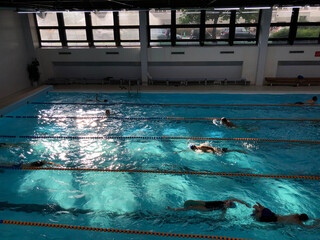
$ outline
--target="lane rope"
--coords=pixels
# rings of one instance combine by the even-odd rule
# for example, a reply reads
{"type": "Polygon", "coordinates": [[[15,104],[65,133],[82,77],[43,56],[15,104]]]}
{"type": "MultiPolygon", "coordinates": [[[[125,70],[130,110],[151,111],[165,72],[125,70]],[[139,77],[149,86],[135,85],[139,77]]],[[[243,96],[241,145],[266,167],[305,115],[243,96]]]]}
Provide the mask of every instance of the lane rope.
{"type": "MultiPolygon", "coordinates": [[[[195,118],[193,117],[120,117],[98,116],[4,116],[7,118],[28,119],[109,119],[130,120],[219,120],[222,118],[210,117],[195,118]]],[[[232,118],[228,118],[228,120],[235,121],[320,121],[320,119],[270,119],[264,118],[266,119],[248,119],[232,118]]]]}
{"type": "Polygon", "coordinates": [[[320,141],[308,140],[300,140],[278,139],[268,139],[246,138],[221,138],[199,137],[170,137],[166,136],[154,137],[122,136],[50,136],[46,135],[26,136],[16,136],[0,135],[0,138],[9,138],[32,139],[85,139],[106,139],[104,140],[113,139],[121,140],[132,139],[157,140],[182,140],[180,139],[187,140],[201,140],[224,141],[245,141],[268,142],[280,142],[301,143],[315,143],[319,145],[320,141]]]}
{"type": "Polygon", "coordinates": [[[38,167],[17,167],[1,166],[0,164],[0,168],[5,169],[14,170],[37,171],[45,170],[52,171],[71,171],[94,172],[98,172],[121,173],[147,173],[158,174],[185,175],[189,175],[212,176],[218,176],[241,177],[250,177],[261,178],[284,179],[299,179],[316,180],[320,180],[320,176],[314,176],[292,175],[278,175],[262,174],[240,173],[213,172],[208,172],[186,171],[178,171],[156,170],[141,170],[119,169],[104,169],[82,168],[62,168],[42,167],[36,168],[38,167]]]}
{"type": "Polygon", "coordinates": [[[320,107],[320,105],[316,105],[292,104],[205,104],[185,103],[134,103],[130,103],[126,102],[120,103],[122,102],[116,103],[85,103],[65,102],[31,102],[31,104],[55,105],[94,105],[98,106],[105,105],[103,106],[122,105],[127,105],[148,106],[275,106],[296,107],[320,107]]]}
{"type": "Polygon", "coordinates": [[[33,222],[18,221],[6,220],[0,220],[0,224],[4,224],[13,225],[43,227],[54,228],[58,228],[78,230],[89,231],[104,232],[121,233],[128,234],[143,235],[147,235],[164,237],[168,237],[191,238],[208,239],[231,240],[250,240],[252,239],[230,237],[210,235],[198,234],[192,234],[170,233],[161,232],[147,231],[135,230],[121,229],[105,228],[93,227],[89,227],[72,225],[58,224],[45,223],[33,222]]]}

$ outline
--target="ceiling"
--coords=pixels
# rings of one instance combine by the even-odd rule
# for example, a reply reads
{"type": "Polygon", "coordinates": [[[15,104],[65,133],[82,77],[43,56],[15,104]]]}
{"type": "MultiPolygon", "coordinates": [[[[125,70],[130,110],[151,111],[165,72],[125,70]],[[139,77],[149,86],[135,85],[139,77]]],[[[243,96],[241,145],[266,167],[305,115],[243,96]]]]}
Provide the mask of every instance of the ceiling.
{"type": "Polygon", "coordinates": [[[0,9],[12,8],[18,10],[35,10],[62,11],[66,10],[73,11],[78,11],[113,10],[119,10],[124,9],[128,10],[151,9],[153,8],[158,9],[179,9],[183,8],[188,9],[200,9],[226,7],[257,7],[278,5],[279,6],[283,6],[287,5],[292,6],[315,5],[320,3],[319,0],[245,0],[247,1],[239,0],[81,0],[61,0],[51,1],[47,0],[39,1],[22,1],[24,0],[16,1],[13,0],[9,1],[0,1],[0,9]]]}

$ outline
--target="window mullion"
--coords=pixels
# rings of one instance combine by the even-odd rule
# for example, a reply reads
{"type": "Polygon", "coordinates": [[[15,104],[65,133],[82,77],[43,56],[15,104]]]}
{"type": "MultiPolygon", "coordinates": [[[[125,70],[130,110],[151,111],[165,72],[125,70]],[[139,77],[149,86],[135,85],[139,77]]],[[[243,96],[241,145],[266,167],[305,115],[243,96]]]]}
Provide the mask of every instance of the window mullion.
{"type": "Polygon", "coordinates": [[[91,13],[87,13],[89,12],[85,13],[86,30],[87,39],[89,46],[89,47],[93,47],[94,46],[93,39],[92,24],[91,17],[91,13]]]}
{"type": "Polygon", "coordinates": [[[114,39],[117,47],[121,46],[120,39],[120,33],[119,18],[119,13],[117,12],[113,12],[114,26],[114,39]]]}
{"type": "Polygon", "coordinates": [[[296,36],[297,30],[297,22],[298,20],[299,10],[298,8],[294,8],[293,11],[290,24],[289,39],[289,43],[291,46],[294,42],[296,36]]]}
{"type": "Polygon", "coordinates": [[[232,46],[234,41],[235,33],[235,29],[236,15],[236,11],[232,10],[234,11],[231,11],[230,21],[229,34],[229,45],[232,46]]]}
{"type": "Polygon", "coordinates": [[[200,27],[199,34],[200,40],[199,38],[200,42],[200,46],[204,46],[205,36],[205,30],[206,32],[205,26],[206,28],[205,24],[205,20],[206,12],[205,10],[201,10],[200,15],[200,27]]]}
{"type": "Polygon", "coordinates": [[[176,45],[176,12],[177,11],[173,10],[171,12],[171,31],[170,29],[171,33],[171,45],[174,46],[176,45]]]}
{"type": "Polygon", "coordinates": [[[63,13],[57,13],[57,17],[59,29],[59,34],[61,42],[63,47],[67,47],[67,41],[65,28],[63,16],[63,13]]]}

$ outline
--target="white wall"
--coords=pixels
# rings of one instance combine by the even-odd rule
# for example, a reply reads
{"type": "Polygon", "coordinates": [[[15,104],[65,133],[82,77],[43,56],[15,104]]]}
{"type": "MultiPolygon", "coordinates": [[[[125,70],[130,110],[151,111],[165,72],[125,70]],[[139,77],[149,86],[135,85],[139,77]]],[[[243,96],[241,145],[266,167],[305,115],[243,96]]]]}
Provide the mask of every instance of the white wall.
{"type": "MultiPolygon", "coordinates": [[[[21,16],[14,11],[0,10],[0,98],[7,96],[30,86],[30,82],[28,78],[27,67],[27,63],[31,60],[29,56],[30,54],[26,46],[25,30],[23,26],[23,21],[21,21],[21,16]]],[[[27,31],[31,31],[28,28],[27,31]]]]}
{"type": "MultiPolygon", "coordinates": [[[[248,47],[178,47],[148,48],[149,73],[154,78],[220,78],[224,77],[231,78],[245,78],[253,83],[255,80],[255,75],[257,52],[257,46],[252,46],[248,47]],[[171,66],[172,63],[180,63],[182,62],[189,62],[192,66],[171,66]],[[241,62],[243,66],[227,66],[231,62],[241,62]],[[220,51],[234,51],[234,54],[220,54],[220,51]],[[184,52],[184,55],[172,55],[171,52],[184,52]],[[166,66],[149,66],[153,63],[159,63],[166,66]],[[205,63],[199,66],[199,62],[205,63]]],[[[109,49],[36,49],[37,56],[41,64],[40,66],[42,81],[53,77],[98,78],[112,77],[131,78],[140,78],[141,74],[140,66],[131,66],[140,63],[140,48],[113,48],[109,49]],[[106,52],[119,52],[119,54],[113,55],[106,54],[106,52]],[[62,52],[68,52],[72,54],[58,54],[62,52]],[[113,66],[108,66],[109,62],[113,66]]]]}
{"type": "Polygon", "coordinates": [[[73,78],[94,78],[92,79],[110,77],[133,78],[140,78],[140,48],[124,48],[92,49],[72,49],[37,49],[36,53],[40,63],[41,80],[45,80],[51,78],[58,78],[62,77],[73,78]],[[107,54],[107,52],[116,52],[119,54],[107,54]],[[60,54],[62,53],[70,53],[68,54],[60,54]]]}
{"type": "Polygon", "coordinates": [[[320,77],[320,57],[315,57],[315,51],[320,51],[320,46],[312,45],[302,45],[300,46],[271,46],[268,48],[267,61],[265,71],[265,77],[297,77],[298,75],[302,75],[305,77],[320,77]],[[290,51],[303,51],[303,53],[290,53],[290,51]],[[286,62],[286,65],[281,65],[281,62],[286,62]]]}

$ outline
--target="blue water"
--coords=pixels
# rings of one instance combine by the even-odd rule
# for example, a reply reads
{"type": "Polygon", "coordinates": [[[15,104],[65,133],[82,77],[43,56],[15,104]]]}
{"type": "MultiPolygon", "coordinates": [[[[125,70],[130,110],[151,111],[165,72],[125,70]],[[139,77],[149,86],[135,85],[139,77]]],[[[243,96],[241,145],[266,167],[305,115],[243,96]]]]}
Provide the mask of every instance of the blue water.
{"type": "MultiPolygon", "coordinates": [[[[167,210],[167,206],[182,207],[184,201],[189,199],[209,201],[238,198],[252,205],[257,201],[279,214],[306,213],[313,218],[320,218],[319,182],[307,180],[283,180],[235,177],[162,175],[158,174],[43,171],[23,171],[1,170],[0,175],[0,219],[65,224],[97,227],[165,232],[213,235],[257,239],[319,239],[320,228],[308,230],[298,226],[256,222],[250,215],[252,210],[238,203],[237,208],[228,210],[224,219],[220,219],[221,212],[174,212],[167,210]]],[[[132,139],[128,140],[60,139],[14,139],[2,138],[1,142],[27,144],[0,149],[0,163],[32,162],[38,160],[48,160],[68,167],[188,171],[236,172],[265,174],[320,175],[319,154],[319,144],[284,143],[278,142],[244,142],[181,140],[144,140],[132,139]],[[187,151],[190,143],[208,145],[231,149],[244,150],[247,154],[234,152],[218,155],[187,151]]],[[[114,117],[206,117],[312,119],[320,118],[319,108],[309,107],[201,106],[165,106],[113,105],[109,106],[75,105],[42,105],[28,104],[7,115],[16,116],[38,116],[42,119],[16,119],[4,118],[0,119],[0,135],[26,136],[30,135],[83,136],[172,136],[195,137],[292,139],[299,140],[319,140],[319,122],[241,121],[234,122],[244,128],[241,129],[227,129],[208,120],[192,120],[184,121],[164,120],[78,119],[51,119],[45,117],[54,116],[103,116],[106,108],[110,109],[114,117]],[[244,129],[257,129],[249,132],[244,129]]],[[[174,94],[141,94],[137,97],[130,97],[126,94],[99,94],[100,99],[107,98],[110,103],[171,103],[284,104],[308,100],[312,95],[288,95],[174,94]]],[[[7,225],[0,224],[0,239],[91,239],[151,239],[147,236],[124,234],[90,232],[7,225]]],[[[37,99],[37,102],[82,102],[86,99],[95,97],[94,93],[63,93],[51,92],[37,99]]]]}

